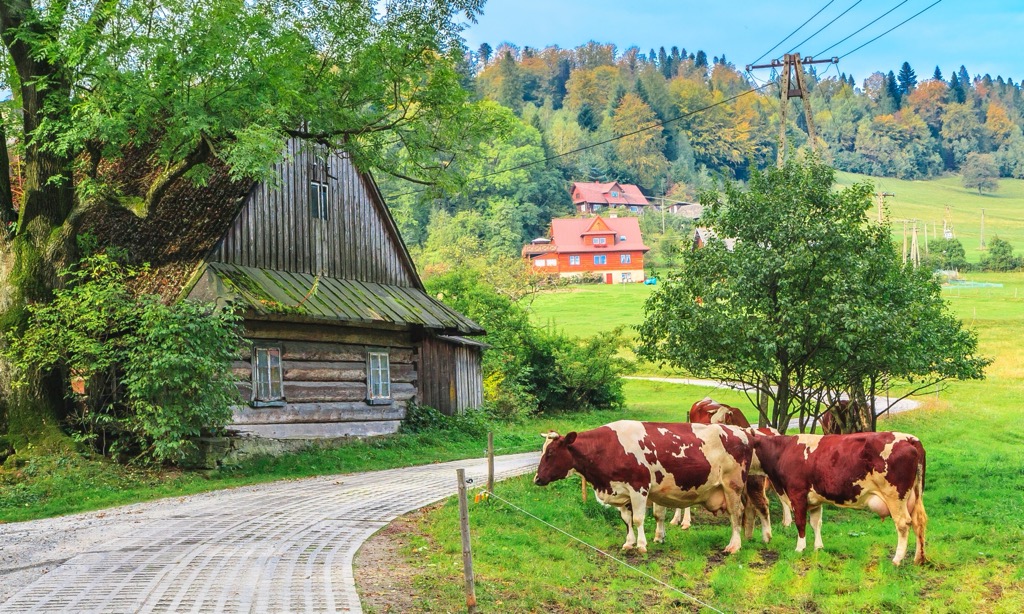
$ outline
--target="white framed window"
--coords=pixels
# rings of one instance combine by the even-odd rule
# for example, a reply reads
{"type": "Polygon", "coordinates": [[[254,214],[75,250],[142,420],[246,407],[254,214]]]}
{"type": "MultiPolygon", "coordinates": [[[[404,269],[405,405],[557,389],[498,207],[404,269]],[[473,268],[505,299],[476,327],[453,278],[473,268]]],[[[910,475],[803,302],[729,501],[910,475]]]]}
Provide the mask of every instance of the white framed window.
{"type": "Polygon", "coordinates": [[[328,183],[311,180],[309,184],[309,195],[310,213],[313,218],[327,220],[328,218],[328,183]]]}
{"type": "Polygon", "coordinates": [[[557,259],[547,259],[546,262],[546,266],[557,266],[557,259]]]}
{"type": "Polygon", "coordinates": [[[252,395],[251,404],[255,406],[284,404],[281,349],[274,346],[254,346],[252,363],[253,367],[252,395]]]}
{"type": "Polygon", "coordinates": [[[594,264],[597,265],[603,265],[607,264],[607,256],[605,255],[595,255],[594,258],[594,264]]]}
{"type": "Polygon", "coordinates": [[[619,240],[621,242],[625,242],[627,239],[628,238],[624,235],[620,235],[619,240]]]}
{"type": "Polygon", "coordinates": [[[628,283],[632,282],[632,277],[631,273],[622,273],[621,276],[621,280],[620,278],[621,283],[628,283]]]}
{"type": "Polygon", "coordinates": [[[620,263],[623,264],[627,264],[631,263],[631,255],[629,254],[620,254],[620,263]]]}
{"type": "Polygon", "coordinates": [[[391,404],[391,399],[389,353],[385,350],[370,350],[367,355],[367,400],[371,405],[380,404],[391,404]]]}
{"type": "Polygon", "coordinates": [[[607,243],[607,241],[606,237],[593,237],[592,242],[596,245],[603,245],[607,243]]]}
{"type": "Polygon", "coordinates": [[[578,255],[570,255],[569,258],[569,265],[574,266],[576,266],[580,265],[580,256],[578,255]]]}
{"type": "Polygon", "coordinates": [[[533,262],[536,267],[540,267],[544,266],[545,260],[541,258],[536,258],[533,262]]]}
{"type": "Polygon", "coordinates": [[[611,196],[613,197],[617,197],[619,196],[618,191],[613,190],[612,192],[611,190],[611,196]]]}

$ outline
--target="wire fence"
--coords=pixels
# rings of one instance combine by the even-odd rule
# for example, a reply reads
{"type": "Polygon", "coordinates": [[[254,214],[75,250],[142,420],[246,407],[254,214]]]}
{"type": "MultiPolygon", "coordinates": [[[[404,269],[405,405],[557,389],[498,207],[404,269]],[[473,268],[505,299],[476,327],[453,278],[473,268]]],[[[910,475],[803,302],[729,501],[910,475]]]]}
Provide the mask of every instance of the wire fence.
{"type": "Polygon", "coordinates": [[[482,490],[488,499],[492,498],[512,509],[581,544],[586,547],[673,592],[678,594],[696,604],[719,614],[725,614],[723,611],[708,603],[703,601],[671,584],[613,555],[554,525],[487,489],[482,490]]]}

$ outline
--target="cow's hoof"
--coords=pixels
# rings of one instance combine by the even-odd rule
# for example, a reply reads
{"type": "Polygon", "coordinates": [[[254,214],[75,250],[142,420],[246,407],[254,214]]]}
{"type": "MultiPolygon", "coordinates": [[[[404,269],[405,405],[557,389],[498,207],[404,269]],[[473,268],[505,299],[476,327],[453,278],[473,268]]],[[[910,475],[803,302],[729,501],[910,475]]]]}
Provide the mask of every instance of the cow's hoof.
{"type": "Polygon", "coordinates": [[[902,561],[902,558],[895,558],[894,556],[893,563],[896,566],[900,566],[902,561]]]}
{"type": "Polygon", "coordinates": [[[658,544],[663,544],[665,543],[665,539],[663,538],[656,538],[655,537],[654,542],[658,544]]]}
{"type": "Polygon", "coordinates": [[[772,538],[772,534],[771,533],[767,533],[762,535],[763,542],[766,544],[770,543],[772,538]]]}
{"type": "Polygon", "coordinates": [[[635,546],[628,544],[624,544],[621,549],[623,552],[627,552],[633,550],[635,546]]]}
{"type": "Polygon", "coordinates": [[[642,554],[646,554],[647,552],[647,548],[645,547],[639,547],[636,549],[638,553],[642,554]]]}
{"type": "Polygon", "coordinates": [[[729,554],[734,554],[739,551],[740,547],[738,546],[728,546],[724,549],[724,553],[729,554]]]}

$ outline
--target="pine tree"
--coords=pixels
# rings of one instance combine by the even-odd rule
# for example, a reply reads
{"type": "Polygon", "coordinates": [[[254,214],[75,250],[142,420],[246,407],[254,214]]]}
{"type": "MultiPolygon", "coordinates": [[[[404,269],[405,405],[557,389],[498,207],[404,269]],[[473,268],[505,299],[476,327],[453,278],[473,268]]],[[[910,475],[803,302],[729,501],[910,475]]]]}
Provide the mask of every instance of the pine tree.
{"type": "Polygon", "coordinates": [[[664,70],[665,65],[667,64],[667,60],[668,56],[664,47],[663,46],[659,48],[658,55],[658,66],[664,70]]]}
{"type": "Polygon", "coordinates": [[[961,66],[958,72],[960,83],[962,88],[965,93],[972,89],[972,82],[969,74],[965,66],[961,65],[961,66]]]}
{"type": "Polygon", "coordinates": [[[897,84],[896,78],[892,70],[887,74],[885,86],[887,93],[892,100],[895,106],[895,110],[899,109],[901,101],[901,96],[900,89],[897,84]]]}
{"type": "Polygon", "coordinates": [[[966,99],[965,92],[956,72],[951,76],[949,92],[949,101],[955,103],[964,103],[966,99]]]}
{"type": "Polygon", "coordinates": [[[945,79],[944,78],[940,69],[937,65],[934,72],[933,77],[936,81],[942,81],[945,79]]]}
{"type": "Polygon", "coordinates": [[[493,51],[491,47],[488,43],[484,42],[479,46],[478,51],[478,55],[482,61],[484,66],[488,64],[492,55],[493,51]]]}
{"type": "Polygon", "coordinates": [[[695,66],[698,68],[708,68],[708,63],[707,56],[703,50],[698,50],[694,59],[695,66]]]}
{"type": "Polygon", "coordinates": [[[585,103],[582,106],[577,116],[577,123],[583,128],[592,132],[598,127],[598,122],[590,105],[585,103]]]}
{"type": "Polygon", "coordinates": [[[898,77],[898,88],[901,98],[911,93],[915,88],[917,84],[917,79],[915,71],[911,67],[908,62],[905,61],[902,65],[898,77]]]}

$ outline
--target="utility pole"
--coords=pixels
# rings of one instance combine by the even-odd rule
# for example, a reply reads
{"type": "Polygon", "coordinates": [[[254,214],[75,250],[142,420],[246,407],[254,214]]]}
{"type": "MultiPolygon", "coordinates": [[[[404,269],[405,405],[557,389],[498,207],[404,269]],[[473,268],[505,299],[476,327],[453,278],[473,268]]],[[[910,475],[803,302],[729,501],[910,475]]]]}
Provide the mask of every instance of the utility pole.
{"type": "Polygon", "coordinates": [[[907,220],[903,220],[903,238],[902,257],[902,261],[905,266],[908,259],[908,249],[907,224],[907,220]]]}
{"type": "Polygon", "coordinates": [[[920,267],[920,257],[918,237],[918,221],[914,219],[912,228],[911,251],[911,260],[915,269],[920,267]]]}
{"type": "Polygon", "coordinates": [[[813,152],[816,147],[816,133],[809,100],[809,95],[803,70],[804,65],[824,63],[838,64],[838,57],[834,57],[824,60],[816,60],[812,57],[801,58],[800,54],[785,54],[782,61],[772,60],[770,64],[756,65],[746,65],[746,71],[764,68],[781,69],[780,100],[780,143],[777,159],[777,164],[780,168],[784,163],[786,148],[786,117],[789,98],[802,98],[810,146],[813,152]]]}
{"type": "Polygon", "coordinates": [[[894,197],[897,195],[895,193],[887,192],[877,192],[875,193],[878,212],[878,221],[881,223],[883,220],[883,215],[884,201],[885,197],[894,197]]]}

